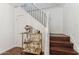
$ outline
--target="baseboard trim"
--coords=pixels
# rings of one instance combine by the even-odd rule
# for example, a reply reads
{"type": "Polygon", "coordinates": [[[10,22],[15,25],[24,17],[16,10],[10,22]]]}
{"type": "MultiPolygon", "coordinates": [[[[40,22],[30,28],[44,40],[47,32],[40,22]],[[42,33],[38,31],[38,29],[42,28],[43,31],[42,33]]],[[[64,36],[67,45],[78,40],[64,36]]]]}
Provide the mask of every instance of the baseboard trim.
{"type": "Polygon", "coordinates": [[[7,50],[0,51],[0,55],[1,54],[8,50],[13,48],[14,47],[16,46],[12,46],[12,47],[5,49],[7,50]]]}
{"type": "Polygon", "coordinates": [[[78,54],[79,52],[79,48],[75,42],[74,44],[74,49],[78,54]]]}

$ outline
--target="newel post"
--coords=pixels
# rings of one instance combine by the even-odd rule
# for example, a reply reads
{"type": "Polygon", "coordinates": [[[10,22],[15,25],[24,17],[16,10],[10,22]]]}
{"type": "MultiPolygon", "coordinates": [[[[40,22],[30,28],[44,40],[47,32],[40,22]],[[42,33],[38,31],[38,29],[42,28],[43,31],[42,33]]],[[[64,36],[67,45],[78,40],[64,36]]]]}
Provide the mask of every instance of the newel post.
{"type": "Polygon", "coordinates": [[[49,55],[49,47],[50,49],[49,42],[49,13],[50,12],[46,13],[46,17],[47,17],[46,21],[46,25],[45,34],[45,55],[49,55]]]}

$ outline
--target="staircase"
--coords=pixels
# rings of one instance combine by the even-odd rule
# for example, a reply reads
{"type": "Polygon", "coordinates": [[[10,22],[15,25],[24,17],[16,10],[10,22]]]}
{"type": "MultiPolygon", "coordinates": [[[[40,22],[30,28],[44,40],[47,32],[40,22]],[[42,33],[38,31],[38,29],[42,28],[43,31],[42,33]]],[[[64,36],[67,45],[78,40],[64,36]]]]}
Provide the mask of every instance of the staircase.
{"type": "Polygon", "coordinates": [[[70,42],[70,37],[66,35],[62,34],[50,34],[50,55],[77,55],[78,54],[73,48],[73,43],[70,42]]]}
{"type": "Polygon", "coordinates": [[[34,18],[38,21],[43,25],[46,27],[47,17],[48,16],[44,11],[40,9],[32,3],[27,3],[26,5],[26,3],[21,7],[27,12],[34,18]]]}

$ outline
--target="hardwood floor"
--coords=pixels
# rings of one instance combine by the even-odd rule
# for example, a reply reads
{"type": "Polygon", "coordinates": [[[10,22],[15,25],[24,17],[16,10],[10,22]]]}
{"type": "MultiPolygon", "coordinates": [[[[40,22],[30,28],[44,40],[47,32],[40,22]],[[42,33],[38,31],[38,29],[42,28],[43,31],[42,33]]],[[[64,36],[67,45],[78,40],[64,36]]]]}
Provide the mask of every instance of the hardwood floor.
{"type": "MultiPolygon", "coordinates": [[[[35,54],[27,53],[23,53],[22,51],[23,49],[19,47],[15,47],[1,54],[2,55],[33,55],[35,54]]],[[[43,51],[40,55],[44,55],[43,51]]]]}
{"type": "Polygon", "coordinates": [[[1,54],[2,55],[21,55],[23,49],[19,47],[15,47],[1,54]]]}
{"type": "Polygon", "coordinates": [[[77,55],[78,54],[73,48],[73,43],[70,42],[70,37],[66,35],[62,34],[50,34],[50,55],[77,55]]]}
{"type": "MultiPolygon", "coordinates": [[[[51,34],[50,37],[50,55],[78,55],[78,54],[73,48],[73,43],[70,42],[70,37],[66,35],[60,34],[51,34]]],[[[26,53],[22,53],[22,51],[23,49],[19,47],[15,47],[1,54],[2,55],[32,55],[34,54],[26,53]]],[[[44,53],[39,54],[42,55],[44,55],[44,53]]]]}

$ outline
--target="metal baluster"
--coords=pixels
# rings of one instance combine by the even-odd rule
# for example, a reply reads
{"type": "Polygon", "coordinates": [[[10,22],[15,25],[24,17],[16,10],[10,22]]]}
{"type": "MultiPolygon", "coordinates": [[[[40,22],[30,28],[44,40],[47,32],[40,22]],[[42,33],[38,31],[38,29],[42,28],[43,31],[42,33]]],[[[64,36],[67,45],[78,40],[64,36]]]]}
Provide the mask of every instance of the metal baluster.
{"type": "Polygon", "coordinates": [[[46,22],[46,14],[44,12],[44,25],[47,25],[45,24],[46,22]]]}
{"type": "Polygon", "coordinates": [[[45,21],[44,19],[45,23],[45,27],[46,25],[47,19],[47,15],[45,13],[45,21]]]}
{"type": "Polygon", "coordinates": [[[39,22],[40,20],[40,13],[38,9],[37,12],[38,17],[37,18],[39,22]]]}
{"type": "Polygon", "coordinates": [[[45,17],[44,21],[44,25],[46,25],[46,14],[44,13],[45,14],[44,19],[45,17]]]}
{"type": "Polygon", "coordinates": [[[28,12],[31,16],[31,9],[30,7],[28,12]]]}
{"type": "Polygon", "coordinates": [[[34,10],[34,16],[36,20],[36,7],[34,10]]]}
{"type": "Polygon", "coordinates": [[[42,11],[42,19],[43,17],[42,22],[44,26],[44,13],[42,11]]]}
{"type": "Polygon", "coordinates": [[[41,22],[42,21],[41,18],[41,13],[39,9],[39,21],[41,22]]]}
{"type": "Polygon", "coordinates": [[[43,11],[42,13],[42,22],[43,20],[43,11]]]}
{"type": "Polygon", "coordinates": [[[35,12],[36,8],[34,6],[33,9],[33,15],[36,20],[36,13],[35,12]]]}
{"type": "Polygon", "coordinates": [[[41,13],[42,15],[41,11],[40,9],[40,18],[42,22],[42,18],[41,13]]]}
{"type": "Polygon", "coordinates": [[[31,10],[31,14],[33,17],[32,12],[32,7],[31,10]]]}

